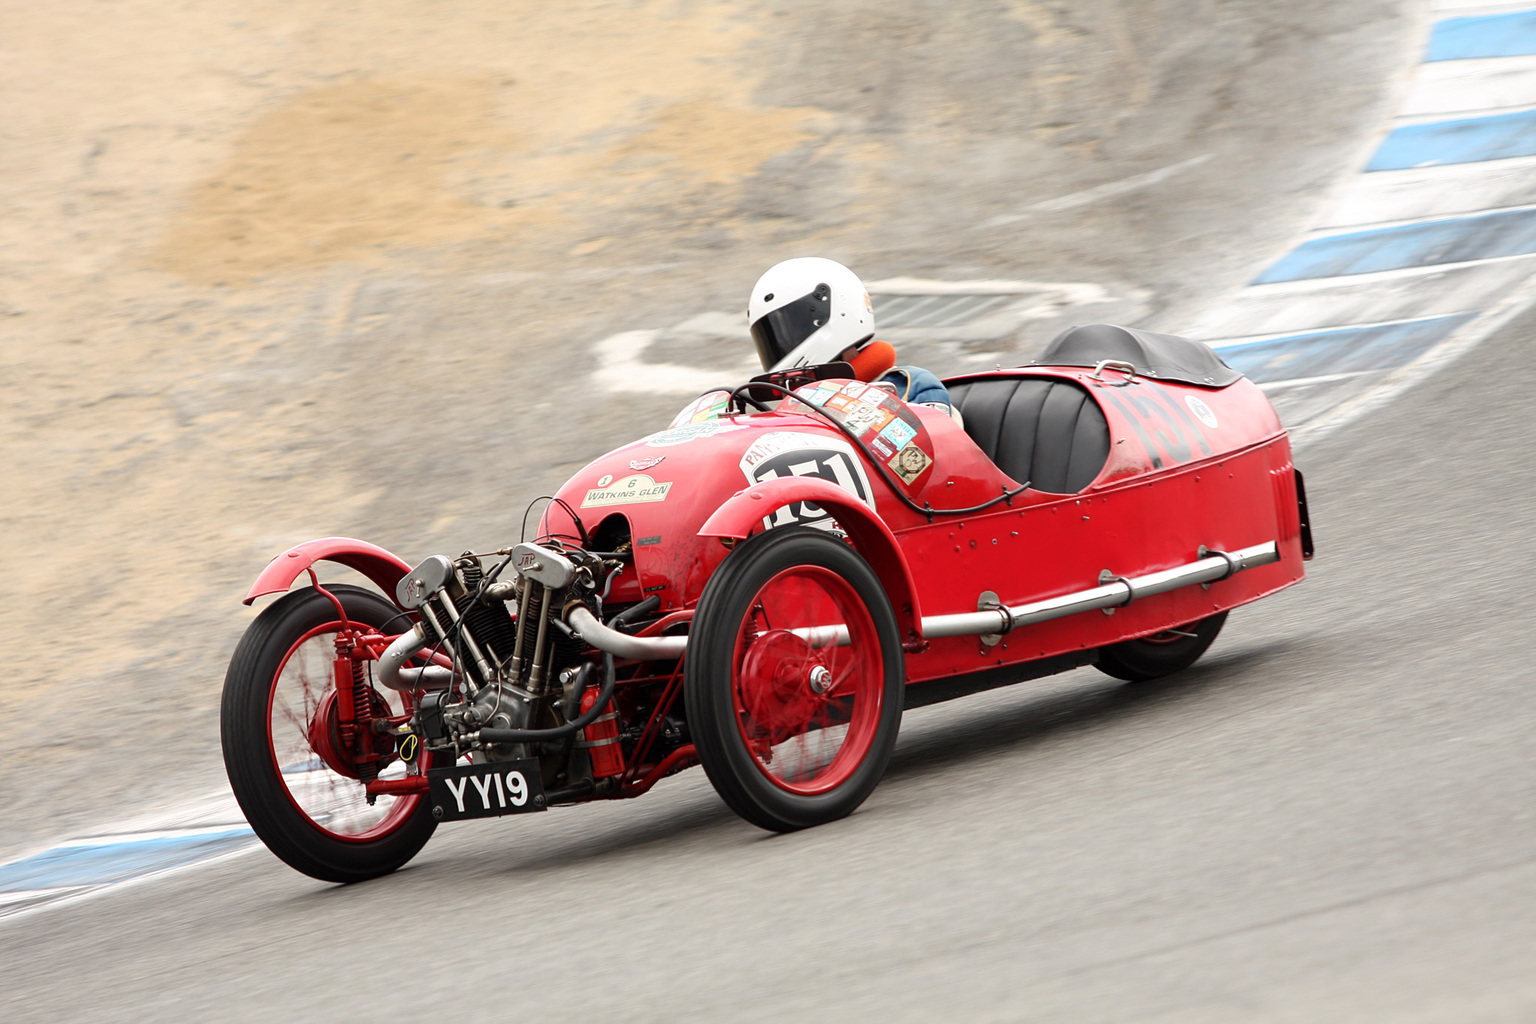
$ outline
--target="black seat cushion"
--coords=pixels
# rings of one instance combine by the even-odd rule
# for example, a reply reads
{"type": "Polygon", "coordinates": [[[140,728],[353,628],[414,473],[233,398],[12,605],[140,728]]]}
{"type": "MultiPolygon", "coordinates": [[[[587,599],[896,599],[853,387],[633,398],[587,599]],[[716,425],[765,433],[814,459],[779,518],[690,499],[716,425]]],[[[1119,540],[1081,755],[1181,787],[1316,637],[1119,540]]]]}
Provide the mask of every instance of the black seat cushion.
{"type": "Polygon", "coordinates": [[[1040,490],[1056,493],[1074,493],[1089,485],[1102,469],[1109,455],[1109,429],[1103,413],[1085,389],[1074,383],[1057,379],[1022,376],[990,377],[945,383],[963,417],[965,430],[982,450],[1007,475],[1040,490]]]}

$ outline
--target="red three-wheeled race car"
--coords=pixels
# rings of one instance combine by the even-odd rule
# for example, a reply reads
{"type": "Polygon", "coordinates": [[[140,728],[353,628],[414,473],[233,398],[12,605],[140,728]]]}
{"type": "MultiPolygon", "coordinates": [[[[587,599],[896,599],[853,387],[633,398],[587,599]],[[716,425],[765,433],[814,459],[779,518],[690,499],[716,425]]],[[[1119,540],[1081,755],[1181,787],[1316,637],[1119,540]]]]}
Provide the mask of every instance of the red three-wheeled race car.
{"type": "Polygon", "coordinates": [[[1211,645],[1229,610],[1300,581],[1312,547],[1304,493],[1285,431],[1263,393],[1198,342],[1103,324],[1065,331],[1034,364],[947,379],[959,416],[904,402],[838,363],[775,373],[697,399],[669,427],[603,455],[578,472],[546,506],[534,537],[496,551],[430,556],[414,567],[375,545],[342,537],[308,541],[273,559],[245,600],[281,593],[251,624],[230,664],[222,705],[222,743],[232,788],[258,837],[292,867],[320,879],[352,882],[392,871],[418,853],[439,822],[641,795],[666,776],[700,763],[722,798],[745,819],[773,831],[809,827],[850,813],[873,792],[891,756],[903,710],[1088,664],[1128,681],[1158,677],[1189,666],[1211,645]],[[327,560],[359,571],[381,590],[322,581],[314,566],[327,560]]]}

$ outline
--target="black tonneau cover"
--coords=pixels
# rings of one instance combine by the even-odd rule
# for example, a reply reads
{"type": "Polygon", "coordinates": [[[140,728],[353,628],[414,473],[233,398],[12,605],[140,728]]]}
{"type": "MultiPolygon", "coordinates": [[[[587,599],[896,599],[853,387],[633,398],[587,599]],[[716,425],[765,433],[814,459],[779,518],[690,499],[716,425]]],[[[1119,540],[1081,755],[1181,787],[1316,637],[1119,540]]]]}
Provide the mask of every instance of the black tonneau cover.
{"type": "Polygon", "coordinates": [[[1041,365],[1094,366],[1103,359],[1130,362],[1140,374],[1158,379],[1216,388],[1225,387],[1244,376],[1225,364],[1208,345],[1190,339],[1107,324],[1091,324],[1070,328],[1058,335],[1033,363],[1041,365]]]}

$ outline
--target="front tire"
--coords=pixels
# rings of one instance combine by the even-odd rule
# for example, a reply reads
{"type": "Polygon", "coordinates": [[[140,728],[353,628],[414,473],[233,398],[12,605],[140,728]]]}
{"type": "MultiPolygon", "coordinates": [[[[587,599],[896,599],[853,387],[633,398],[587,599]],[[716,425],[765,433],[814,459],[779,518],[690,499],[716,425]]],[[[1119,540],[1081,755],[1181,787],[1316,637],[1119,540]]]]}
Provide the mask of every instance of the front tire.
{"type": "MultiPolygon", "coordinates": [[[[411,859],[431,837],[436,825],[423,794],[382,795],[369,805],[362,781],[338,772],[316,752],[314,738],[333,725],[328,716],[335,709],[335,636],[342,626],[331,600],[312,588],[289,593],[265,609],[249,627],[233,655],[226,678],[221,709],[221,734],[225,763],[232,790],[256,835],[281,859],[299,871],[323,881],[351,883],[390,873],[411,859]]],[[[329,585],[353,623],[396,633],[411,625],[390,602],[372,591],[345,585],[329,585]]],[[[411,710],[402,694],[374,690],[376,712],[400,717],[411,710]]],[[[389,756],[381,778],[423,773],[432,764],[426,751],[409,767],[389,756]]],[[[332,752],[336,744],[321,742],[332,752]]]]}
{"type": "Polygon", "coordinates": [[[685,702],[692,735],[705,771],[724,801],[744,819],[770,831],[791,831],[846,817],[870,795],[884,773],[899,732],[905,667],[894,613],[877,575],[851,546],[825,532],[805,527],[782,527],[743,541],[713,575],[700,598],[685,662],[685,702]]]}
{"type": "Polygon", "coordinates": [[[1099,649],[1096,667],[1107,675],[1129,681],[1143,681],[1171,674],[1189,667],[1209,648],[1224,624],[1228,613],[1221,612],[1199,621],[1147,637],[1119,643],[1099,649]]]}

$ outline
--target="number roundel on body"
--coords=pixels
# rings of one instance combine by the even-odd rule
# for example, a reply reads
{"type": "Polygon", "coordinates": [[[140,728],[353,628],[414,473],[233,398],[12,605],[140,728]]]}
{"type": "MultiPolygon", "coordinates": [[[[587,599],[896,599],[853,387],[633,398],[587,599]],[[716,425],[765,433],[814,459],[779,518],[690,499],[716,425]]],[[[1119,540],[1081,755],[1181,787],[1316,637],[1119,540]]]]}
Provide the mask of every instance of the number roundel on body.
{"type": "MultiPolygon", "coordinates": [[[[816,477],[838,486],[869,506],[874,507],[873,492],[863,461],[853,447],[845,441],[825,435],[794,432],[772,432],[754,442],[740,458],[739,465],[749,484],[790,476],[816,477]]],[[[795,502],[779,509],[763,520],[765,529],[795,524],[830,530],[834,524],[831,515],[814,502],[795,502]]]]}

